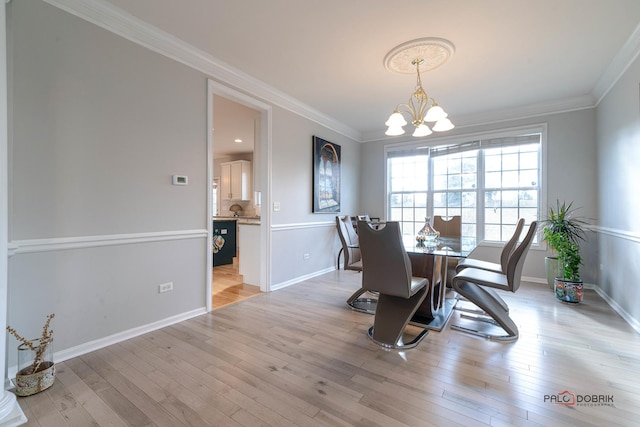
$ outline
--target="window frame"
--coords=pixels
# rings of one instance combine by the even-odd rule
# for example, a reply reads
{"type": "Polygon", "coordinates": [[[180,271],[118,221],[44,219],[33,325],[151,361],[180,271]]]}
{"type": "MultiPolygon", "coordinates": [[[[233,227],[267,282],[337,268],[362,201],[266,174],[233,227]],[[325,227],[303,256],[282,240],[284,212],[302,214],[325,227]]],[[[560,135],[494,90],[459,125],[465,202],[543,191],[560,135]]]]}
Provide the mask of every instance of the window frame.
{"type": "MultiPolygon", "coordinates": [[[[537,133],[541,134],[540,143],[539,168],[538,205],[538,220],[547,210],[547,123],[536,123],[531,125],[498,129],[490,131],[464,134],[454,136],[435,138],[427,138],[416,141],[407,141],[384,145],[383,169],[384,191],[384,221],[388,220],[390,211],[390,202],[388,168],[388,159],[398,152],[403,151],[408,152],[420,149],[440,147],[446,145],[461,145],[484,139],[493,139],[520,136],[531,133],[537,133]]],[[[433,209],[433,182],[432,159],[430,155],[429,166],[428,211],[432,217],[433,209]]],[[[482,242],[484,246],[492,246],[501,247],[503,242],[484,240],[484,231],[477,243],[482,242]]],[[[482,209],[477,209],[476,227],[479,234],[480,224],[484,223],[484,212],[478,212],[482,209]]],[[[478,182],[476,190],[479,196],[484,190],[484,185],[478,182]]],[[[539,238],[531,246],[537,248],[541,247],[539,238]]],[[[480,173],[478,179],[484,180],[484,173],[480,173]]]]}

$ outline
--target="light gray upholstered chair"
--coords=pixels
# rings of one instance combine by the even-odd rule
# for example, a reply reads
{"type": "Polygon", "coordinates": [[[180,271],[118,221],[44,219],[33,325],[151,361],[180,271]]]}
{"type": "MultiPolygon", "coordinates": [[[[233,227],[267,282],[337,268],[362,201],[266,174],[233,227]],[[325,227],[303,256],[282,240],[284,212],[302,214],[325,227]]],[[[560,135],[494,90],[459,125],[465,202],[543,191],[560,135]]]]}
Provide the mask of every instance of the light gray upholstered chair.
{"type": "MultiPolygon", "coordinates": [[[[348,216],[340,217],[336,215],[336,224],[338,233],[342,246],[338,255],[337,264],[338,270],[340,265],[340,254],[344,254],[344,269],[361,272],[363,268],[359,246],[359,241],[355,230],[352,225],[352,217],[348,216]]],[[[367,290],[361,287],[352,294],[346,301],[348,306],[357,311],[374,314],[375,310],[376,298],[362,296],[367,290]]]]}
{"type": "Polygon", "coordinates": [[[461,217],[460,215],[446,217],[444,216],[434,216],[433,224],[433,228],[438,232],[444,237],[461,237],[461,217]]]}
{"type": "Polygon", "coordinates": [[[501,252],[500,259],[500,263],[496,263],[488,261],[481,260],[473,257],[473,254],[459,262],[456,268],[456,272],[459,272],[468,267],[475,268],[497,272],[505,274],[508,261],[516,246],[519,238],[524,227],[525,218],[520,218],[516,225],[514,232],[510,240],[506,242],[501,252]]]}
{"type": "MultiPolygon", "coordinates": [[[[461,237],[461,215],[447,217],[439,216],[434,216],[433,227],[438,233],[439,231],[441,237],[461,237]]],[[[446,266],[442,265],[447,269],[446,283],[447,287],[452,287],[452,279],[455,275],[457,271],[456,270],[459,260],[458,258],[450,257],[452,258],[447,257],[446,262],[446,266]]]]}
{"type": "MultiPolygon", "coordinates": [[[[460,261],[456,267],[456,274],[466,268],[476,268],[491,271],[498,273],[506,274],[508,261],[516,246],[523,229],[525,221],[524,218],[520,218],[516,225],[514,232],[510,240],[506,242],[501,252],[500,263],[496,263],[482,260],[473,257],[473,253],[468,257],[460,261]]],[[[485,291],[491,294],[493,298],[501,304],[508,313],[509,308],[507,303],[496,293],[491,289],[485,289],[485,291]]],[[[477,310],[468,309],[461,306],[456,306],[456,309],[461,311],[478,312],[477,310]]]]}
{"type": "Polygon", "coordinates": [[[371,218],[368,214],[364,214],[364,215],[351,216],[351,221],[353,226],[357,234],[357,222],[359,221],[363,221],[368,222],[373,224],[377,224],[379,222],[379,218],[371,218]]]}
{"type": "Polygon", "coordinates": [[[486,316],[469,316],[462,313],[461,317],[490,323],[500,326],[505,331],[507,335],[497,335],[453,324],[450,328],[491,339],[506,341],[512,341],[518,338],[519,332],[515,322],[510,318],[508,308],[505,309],[505,303],[496,297],[495,293],[488,291],[492,288],[505,291],[515,292],[519,289],[524,262],[537,228],[537,221],[532,222],[526,235],[522,242],[518,245],[509,258],[505,273],[473,268],[466,268],[459,272],[453,279],[453,289],[469,301],[476,305],[484,312],[486,316]]]}
{"type": "Polygon", "coordinates": [[[368,222],[358,221],[358,233],[363,264],[363,288],[379,294],[373,325],[368,332],[369,338],[378,345],[387,348],[413,348],[425,337],[428,332],[426,328],[422,329],[412,341],[405,343],[403,337],[407,325],[416,311],[427,295],[429,287],[427,278],[413,277],[411,263],[403,244],[399,223],[395,222],[388,222],[380,225],[376,230],[368,222]]]}
{"type": "Polygon", "coordinates": [[[342,246],[341,250],[339,252],[337,262],[339,268],[340,255],[342,254],[344,259],[343,269],[347,270],[362,271],[362,264],[360,250],[358,247],[359,244],[357,235],[349,216],[339,217],[341,216],[336,216],[336,225],[338,233],[342,246]]]}

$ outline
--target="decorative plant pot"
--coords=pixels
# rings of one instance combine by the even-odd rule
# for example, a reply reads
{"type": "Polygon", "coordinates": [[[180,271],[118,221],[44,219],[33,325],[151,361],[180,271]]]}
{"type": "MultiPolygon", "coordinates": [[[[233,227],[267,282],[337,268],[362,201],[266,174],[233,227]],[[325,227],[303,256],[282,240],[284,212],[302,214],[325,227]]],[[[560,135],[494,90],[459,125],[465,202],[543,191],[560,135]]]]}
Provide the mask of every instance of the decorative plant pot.
{"type": "Polygon", "coordinates": [[[545,257],[545,269],[548,285],[550,290],[555,290],[555,279],[562,273],[560,267],[559,259],[556,257],[545,257]]]}
{"type": "Polygon", "coordinates": [[[574,303],[578,303],[582,301],[583,297],[583,281],[572,281],[567,279],[561,278],[555,278],[555,294],[557,299],[564,302],[574,303]]]}
{"type": "Polygon", "coordinates": [[[26,344],[21,344],[18,348],[18,370],[16,377],[13,381],[15,385],[15,394],[18,396],[27,396],[35,394],[48,388],[53,384],[55,377],[55,365],[52,359],[52,339],[44,341],[38,339],[30,341],[31,347],[26,344]]]}

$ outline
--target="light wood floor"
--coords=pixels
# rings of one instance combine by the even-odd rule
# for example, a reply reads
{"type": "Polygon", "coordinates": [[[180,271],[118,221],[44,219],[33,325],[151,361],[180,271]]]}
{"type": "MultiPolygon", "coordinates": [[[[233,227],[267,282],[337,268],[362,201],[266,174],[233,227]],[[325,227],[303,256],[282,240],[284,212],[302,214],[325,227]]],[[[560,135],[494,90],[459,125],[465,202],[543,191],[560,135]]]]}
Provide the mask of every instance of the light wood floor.
{"type": "Polygon", "coordinates": [[[243,282],[243,276],[239,274],[238,267],[239,258],[235,256],[233,264],[218,266],[213,268],[212,283],[212,306],[213,310],[238,302],[250,297],[260,294],[260,290],[258,286],[248,285],[243,282]]]}
{"type": "MultiPolygon", "coordinates": [[[[403,352],[382,350],[367,339],[366,332],[374,317],[346,309],[345,300],[360,285],[359,273],[336,271],[269,294],[262,294],[187,321],[57,364],[57,377],[53,387],[39,394],[19,400],[32,426],[240,426],[564,426],[637,426],[640,422],[640,336],[593,291],[586,291],[584,304],[568,305],[555,301],[552,292],[542,285],[525,283],[516,294],[505,295],[522,336],[514,343],[491,342],[448,329],[430,333],[417,348],[403,352]],[[546,395],[555,395],[566,390],[579,395],[612,395],[613,406],[562,406],[544,401],[546,395]]],[[[457,312],[451,321],[460,322],[457,312]]]]}

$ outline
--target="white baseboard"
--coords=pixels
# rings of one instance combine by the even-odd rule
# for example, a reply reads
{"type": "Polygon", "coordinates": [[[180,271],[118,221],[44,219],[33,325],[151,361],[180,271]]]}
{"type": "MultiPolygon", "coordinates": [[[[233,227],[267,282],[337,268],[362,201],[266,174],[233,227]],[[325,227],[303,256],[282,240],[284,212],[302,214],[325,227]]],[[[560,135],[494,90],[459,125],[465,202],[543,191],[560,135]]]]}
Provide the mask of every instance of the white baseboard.
{"type": "Polygon", "coordinates": [[[610,307],[624,319],[636,332],[640,334],[640,322],[633,317],[625,310],[614,300],[606,294],[604,290],[598,286],[594,286],[595,291],[608,303],[610,307]]]}
{"type": "Polygon", "coordinates": [[[546,278],[530,277],[521,276],[521,281],[534,283],[541,284],[547,284],[547,282],[546,278]]]}
{"type": "MultiPolygon", "coordinates": [[[[54,353],[53,358],[56,363],[59,363],[69,359],[83,355],[91,352],[135,337],[150,332],[202,315],[207,313],[206,308],[202,307],[188,312],[183,313],[145,325],[124,331],[57,352],[54,353]]],[[[8,366],[8,378],[5,378],[5,389],[9,389],[13,386],[10,381],[10,378],[14,378],[17,371],[17,366],[8,366]]]]}
{"type": "Polygon", "coordinates": [[[322,270],[311,273],[307,275],[297,277],[288,281],[276,284],[272,284],[270,290],[273,291],[287,287],[301,282],[321,275],[331,272],[336,270],[335,265],[322,270]]]}

